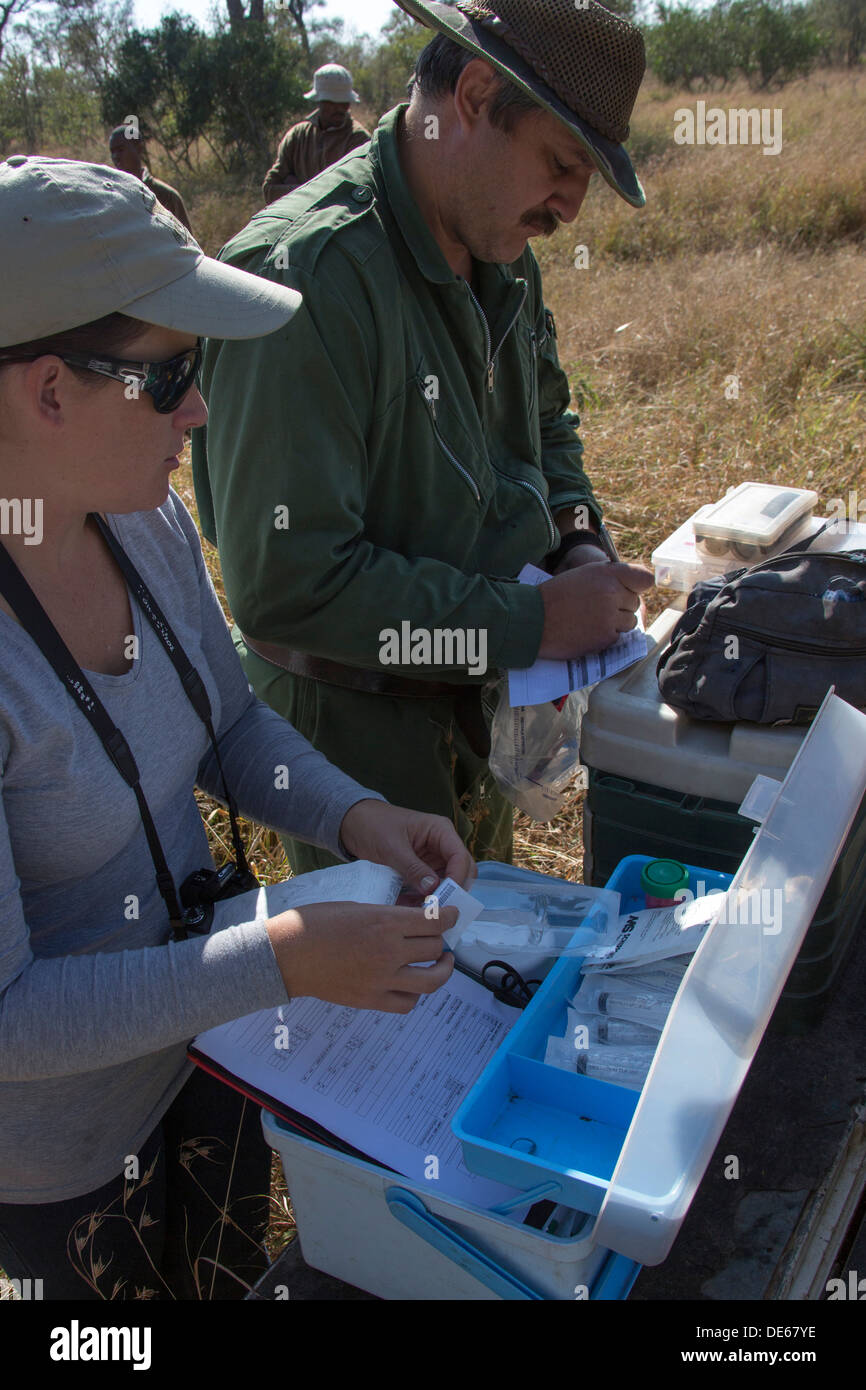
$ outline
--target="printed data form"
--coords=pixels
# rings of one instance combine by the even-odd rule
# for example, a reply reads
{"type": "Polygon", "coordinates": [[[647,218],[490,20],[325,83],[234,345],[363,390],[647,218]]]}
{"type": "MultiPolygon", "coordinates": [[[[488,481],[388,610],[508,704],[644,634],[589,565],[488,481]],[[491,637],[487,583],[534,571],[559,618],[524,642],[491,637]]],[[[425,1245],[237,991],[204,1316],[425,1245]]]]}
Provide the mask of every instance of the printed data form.
{"type": "MultiPolygon", "coordinates": [[[[646,634],[639,616],[638,628],[622,633],[615,643],[603,651],[565,660],[540,658],[529,668],[508,670],[509,705],[513,707],[533,705],[555,700],[593,684],[644,658],[648,650],[646,634]]],[[[518,577],[519,581],[537,586],[552,577],[533,565],[525,565],[518,577]]]]}
{"type": "Polygon", "coordinates": [[[359,1150],[436,1193],[488,1208],[512,1196],[516,1190],[470,1173],[463,1162],[461,1145],[451,1130],[451,1119],[468,1091],[516,1021],[519,1011],[500,1003],[483,987],[455,970],[448,982],[433,994],[423,996],[409,1015],[358,1010],[304,997],[199,1034],[194,1046],[244,1081],[312,1119],[359,1150]]]}

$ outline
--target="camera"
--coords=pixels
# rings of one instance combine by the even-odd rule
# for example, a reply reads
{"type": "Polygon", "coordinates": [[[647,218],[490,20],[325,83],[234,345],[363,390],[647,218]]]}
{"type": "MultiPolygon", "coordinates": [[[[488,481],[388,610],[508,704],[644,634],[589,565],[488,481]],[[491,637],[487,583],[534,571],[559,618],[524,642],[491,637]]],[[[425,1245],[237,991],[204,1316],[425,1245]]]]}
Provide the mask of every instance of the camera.
{"type": "Polygon", "coordinates": [[[233,897],[260,886],[255,875],[250,869],[239,870],[236,864],[231,863],[218,870],[210,869],[201,869],[190,874],[181,885],[180,895],[183,908],[183,924],[187,931],[199,934],[207,934],[212,926],[215,902],[233,897]]]}

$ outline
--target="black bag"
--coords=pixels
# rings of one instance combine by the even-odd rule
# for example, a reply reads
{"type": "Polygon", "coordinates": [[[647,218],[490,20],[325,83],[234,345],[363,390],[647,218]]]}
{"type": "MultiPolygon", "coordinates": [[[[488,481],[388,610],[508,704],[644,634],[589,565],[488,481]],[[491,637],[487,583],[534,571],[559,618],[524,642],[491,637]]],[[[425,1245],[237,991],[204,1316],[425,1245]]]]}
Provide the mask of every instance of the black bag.
{"type": "Polygon", "coordinates": [[[839,696],[857,707],[866,707],[866,550],[810,554],[797,547],[757,565],[698,583],[690,594],[687,606],[657,664],[658,685],[665,702],[694,718],[721,721],[750,721],[762,724],[809,723],[832,685],[839,696]]]}

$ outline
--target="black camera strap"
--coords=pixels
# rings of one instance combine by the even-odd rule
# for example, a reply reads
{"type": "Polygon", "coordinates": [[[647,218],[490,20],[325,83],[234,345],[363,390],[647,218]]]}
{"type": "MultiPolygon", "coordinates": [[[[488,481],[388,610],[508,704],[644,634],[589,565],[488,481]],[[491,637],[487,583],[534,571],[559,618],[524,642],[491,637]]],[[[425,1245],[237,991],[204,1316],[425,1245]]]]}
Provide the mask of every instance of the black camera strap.
{"type": "Polygon", "coordinates": [[[238,869],[244,873],[248,868],[237,823],[237,807],[228,787],[212,722],[212,708],[203,681],[189,660],[157,602],[120,544],[103,519],[97,513],[91,513],[132,591],[175,668],[187,697],[204,725],[212,745],[229,811],[233,846],[238,869]]]}
{"type": "MultiPolygon", "coordinates": [[[[0,541],[0,590],[97,734],[114,766],[135,794],[155,870],[157,886],[167,908],[174,939],[185,940],[187,934],[174,880],[169,868],[141,785],[138,766],[125,738],[115,724],[18,567],[0,541]]],[[[208,733],[220,773],[228,806],[238,871],[249,872],[237,824],[237,808],[227,786],[212,721],[212,711],[205,687],[143,580],[101,517],[91,513],[140,605],[178,673],[184,692],[208,733]]]]}

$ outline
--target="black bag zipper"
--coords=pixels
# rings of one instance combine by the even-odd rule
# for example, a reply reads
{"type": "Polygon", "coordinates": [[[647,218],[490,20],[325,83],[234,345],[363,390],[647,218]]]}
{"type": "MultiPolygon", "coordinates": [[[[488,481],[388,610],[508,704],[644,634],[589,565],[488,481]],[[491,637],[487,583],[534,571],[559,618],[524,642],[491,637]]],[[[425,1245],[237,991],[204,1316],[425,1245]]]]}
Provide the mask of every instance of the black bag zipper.
{"type": "Polygon", "coordinates": [[[716,621],[724,626],[726,631],[736,635],[751,636],[762,639],[766,646],[812,654],[830,652],[836,658],[841,660],[862,659],[866,658],[866,647],[846,649],[836,643],[828,642],[823,643],[816,639],[810,642],[799,642],[794,639],[783,638],[777,633],[744,624],[726,623],[719,614],[716,621]]]}

